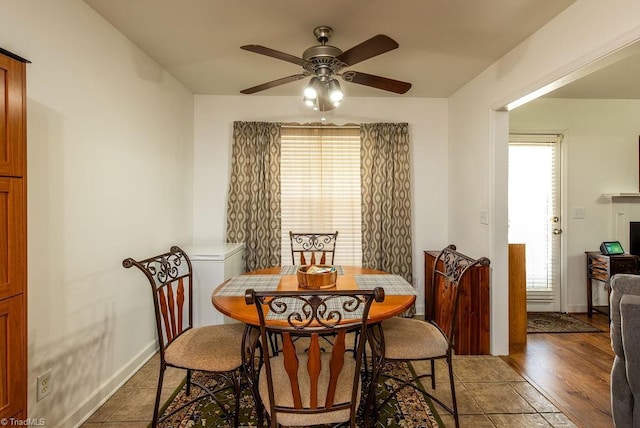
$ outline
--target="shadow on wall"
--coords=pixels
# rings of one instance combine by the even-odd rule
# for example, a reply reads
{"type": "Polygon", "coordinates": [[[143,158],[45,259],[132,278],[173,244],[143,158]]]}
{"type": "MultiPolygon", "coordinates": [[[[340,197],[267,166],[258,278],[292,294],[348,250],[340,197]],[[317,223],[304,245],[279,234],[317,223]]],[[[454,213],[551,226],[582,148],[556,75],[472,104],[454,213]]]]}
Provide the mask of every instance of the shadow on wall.
{"type": "Polygon", "coordinates": [[[82,328],[54,343],[49,344],[36,350],[34,344],[36,338],[30,338],[28,354],[33,357],[29,371],[33,374],[28,389],[30,418],[44,418],[47,426],[59,426],[67,416],[83,404],[100,389],[106,376],[110,375],[112,370],[107,366],[110,359],[106,358],[111,346],[110,339],[115,310],[111,309],[111,316],[105,316],[102,323],[96,323],[82,328]],[[37,403],[37,376],[43,373],[51,368],[51,392],[37,403]]]}

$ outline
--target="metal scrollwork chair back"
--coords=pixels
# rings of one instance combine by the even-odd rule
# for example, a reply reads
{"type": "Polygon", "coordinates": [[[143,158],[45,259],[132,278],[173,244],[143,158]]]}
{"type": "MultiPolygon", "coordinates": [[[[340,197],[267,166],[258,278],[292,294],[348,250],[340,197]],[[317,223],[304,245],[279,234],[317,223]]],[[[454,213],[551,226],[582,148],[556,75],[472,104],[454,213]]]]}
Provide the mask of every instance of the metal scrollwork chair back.
{"type": "MultiPolygon", "coordinates": [[[[460,282],[473,266],[479,265],[488,266],[491,262],[485,257],[476,260],[456,251],[455,245],[449,245],[440,252],[435,262],[435,266],[432,276],[432,314],[426,314],[425,321],[414,319],[396,317],[383,321],[378,329],[374,329],[370,341],[378,350],[377,355],[384,355],[375,367],[384,367],[384,365],[411,361],[430,360],[431,371],[415,377],[408,382],[401,380],[398,387],[389,395],[388,399],[405,387],[411,387],[423,393],[454,415],[455,426],[459,428],[459,423],[452,362],[452,357],[455,346],[456,323],[460,290],[460,282]],[[431,378],[431,389],[436,389],[435,370],[435,359],[443,359],[448,367],[452,403],[450,407],[422,386],[420,379],[431,378]]],[[[375,373],[376,377],[382,379],[393,377],[384,373],[375,373]]]]}
{"type": "Polygon", "coordinates": [[[347,350],[345,340],[347,333],[359,330],[361,337],[366,337],[368,314],[373,301],[384,301],[384,290],[379,287],[373,290],[358,290],[338,291],[324,290],[260,292],[248,289],[245,297],[246,303],[255,306],[259,315],[261,342],[266,343],[269,333],[281,335],[283,344],[282,351],[272,355],[267,346],[263,348],[263,361],[255,394],[261,403],[258,411],[266,410],[271,428],[281,424],[285,426],[305,426],[321,424],[349,423],[351,427],[356,427],[356,415],[359,405],[362,389],[360,377],[365,341],[359,341],[354,355],[347,350]],[[330,348],[323,352],[320,347],[320,337],[332,333],[335,338],[330,348]]]}
{"type": "MultiPolygon", "coordinates": [[[[193,327],[193,305],[192,267],[190,259],[184,251],[176,246],[172,246],[169,252],[138,261],[131,258],[124,259],[122,263],[125,268],[137,267],[146,277],[151,287],[159,345],[160,369],[152,424],[153,428],[161,421],[185,406],[180,407],[160,418],[159,409],[165,370],[168,366],[187,369],[186,393],[190,396],[192,384],[198,387],[205,393],[190,400],[189,404],[208,396],[216,398],[214,394],[221,390],[231,388],[235,392],[237,410],[240,390],[241,344],[244,327],[241,323],[199,327],[193,327]],[[219,387],[214,391],[191,379],[193,370],[204,371],[214,373],[220,380],[219,387]]],[[[225,410],[223,417],[228,425],[238,426],[238,410],[232,415],[225,410]]]]}
{"type": "Polygon", "coordinates": [[[291,245],[292,260],[292,264],[309,265],[321,264],[334,264],[335,248],[338,232],[330,233],[294,233],[291,231],[289,232],[291,245]],[[296,261],[296,254],[298,259],[296,261]]]}

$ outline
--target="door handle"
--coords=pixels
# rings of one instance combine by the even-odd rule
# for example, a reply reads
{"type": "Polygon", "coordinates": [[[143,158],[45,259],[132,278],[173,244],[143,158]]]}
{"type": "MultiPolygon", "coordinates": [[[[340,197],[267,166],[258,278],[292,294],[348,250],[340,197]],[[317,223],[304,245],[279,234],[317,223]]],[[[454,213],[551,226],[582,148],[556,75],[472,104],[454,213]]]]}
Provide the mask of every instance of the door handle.
{"type": "Polygon", "coordinates": [[[562,234],[562,229],[553,229],[552,233],[555,235],[559,235],[562,234]]]}

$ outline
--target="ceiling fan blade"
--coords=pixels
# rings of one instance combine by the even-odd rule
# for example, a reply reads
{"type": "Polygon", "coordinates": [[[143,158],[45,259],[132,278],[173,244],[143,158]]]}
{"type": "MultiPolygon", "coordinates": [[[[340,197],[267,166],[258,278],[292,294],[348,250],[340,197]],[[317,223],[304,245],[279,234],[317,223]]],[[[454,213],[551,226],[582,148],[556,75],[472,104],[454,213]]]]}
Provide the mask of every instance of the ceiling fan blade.
{"type": "Polygon", "coordinates": [[[345,81],[372,87],[400,94],[404,94],[412,87],[411,83],[401,81],[364,73],[352,71],[343,73],[342,77],[345,81]]]}
{"type": "Polygon", "coordinates": [[[299,80],[304,78],[306,76],[303,74],[298,74],[289,76],[268,82],[249,88],[240,91],[241,93],[246,94],[251,94],[278,86],[284,84],[299,80]]]}
{"type": "Polygon", "coordinates": [[[357,45],[337,56],[336,58],[349,66],[351,66],[365,60],[400,47],[396,41],[385,35],[379,34],[357,45]]]}
{"type": "Polygon", "coordinates": [[[282,60],[293,63],[298,65],[303,66],[309,62],[298,57],[279,51],[259,45],[243,45],[241,49],[260,54],[282,60]]]}

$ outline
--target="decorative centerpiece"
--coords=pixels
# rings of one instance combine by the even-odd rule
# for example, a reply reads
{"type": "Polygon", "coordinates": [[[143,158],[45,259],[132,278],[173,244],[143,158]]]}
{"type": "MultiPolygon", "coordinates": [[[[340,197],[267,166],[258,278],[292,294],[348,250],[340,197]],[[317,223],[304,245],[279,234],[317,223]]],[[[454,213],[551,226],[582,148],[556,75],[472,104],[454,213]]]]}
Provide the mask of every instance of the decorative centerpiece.
{"type": "Polygon", "coordinates": [[[337,279],[337,271],[335,267],[330,265],[311,265],[307,266],[301,266],[297,272],[298,285],[303,288],[314,289],[322,289],[335,287],[337,279]]]}

